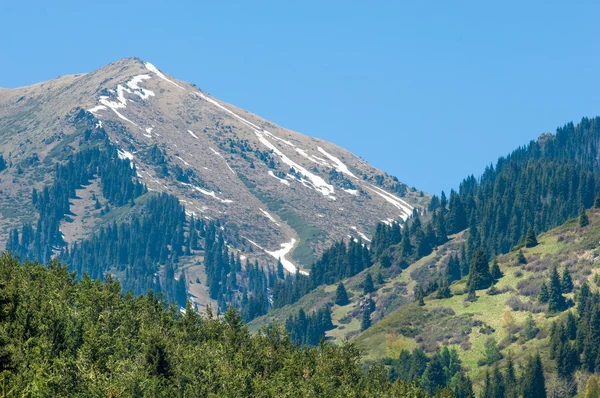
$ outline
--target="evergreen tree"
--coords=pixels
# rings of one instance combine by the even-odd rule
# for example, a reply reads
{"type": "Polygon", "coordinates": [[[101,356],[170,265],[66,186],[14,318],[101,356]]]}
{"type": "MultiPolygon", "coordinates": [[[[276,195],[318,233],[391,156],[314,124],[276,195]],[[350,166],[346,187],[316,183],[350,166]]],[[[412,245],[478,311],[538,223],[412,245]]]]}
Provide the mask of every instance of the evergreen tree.
{"type": "Polygon", "coordinates": [[[490,272],[491,275],[494,280],[498,280],[498,279],[502,278],[503,274],[500,269],[498,263],[496,259],[494,259],[494,260],[491,267],[490,272]]]}
{"type": "Polygon", "coordinates": [[[571,276],[569,271],[568,266],[565,265],[561,280],[561,288],[563,293],[570,293],[573,289],[573,284],[571,276]]]}
{"type": "Polygon", "coordinates": [[[529,358],[524,372],[522,384],[523,386],[523,398],[547,398],[545,383],[544,370],[540,356],[538,355],[529,358]]]}
{"type": "Polygon", "coordinates": [[[448,259],[448,262],[446,268],[446,279],[449,284],[456,280],[460,280],[461,278],[460,264],[459,260],[457,256],[453,254],[451,254],[448,259]]]}
{"type": "Polygon", "coordinates": [[[509,351],[506,363],[505,381],[506,389],[505,394],[505,398],[518,398],[519,394],[518,382],[515,371],[512,356],[509,351]]]}
{"type": "Polygon", "coordinates": [[[369,308],[364,308],[362,317],[361,326],[361,331],[363,331],[367,329],[371,326],[371,320],[370,315],[371,317],[371,311],[370,313],[369,308]]]}
{"type": "Polygon", "coordinates": [[[347,293],[344,285],[341,281],[337,286],[336,293],[335,304],[340,306],[344,306],[350,303],[349,302],[349,301],[347,293]]]}
{"type": "Polygon", "coordinates": [[[589,219],[586,213],[585,208],[582,207],[579,218],[579,226],[583,228],[589,225],[589,219]]]}
{"type": "Polygon", "coordinates": [[[454,394],[456,398],[475,398],[473,390],[472,383],[469,377],[462,372],[460,372],[456,385],[454,389],[454,394]]]}
{"type": "Polygon", "coordinates": [[[502,354],[501,354],[496,342],[495,339],[492,338],[487,340],[484,346],[485,362],[486,364],[490,365],[502,359],[502,354]]]}
{"type": "Polygon", "coordinates": [[[551,273],[550,281],[550,285],[548,291],[548,310],[551,312],[560,312],[566,308],[566,302],[564,297],[562,294],[562,290],[560,278],[559,278],[556,266],[554,266],[551,273]]]}
{"type": "Polygon", "coordinates": [[[489,288],[493,282],[493,278],[490,273],[489,266],[485,253],[482,249],[476,249],[471,260],[469,277],[467,285],[469,290],[472,291],[489,288]]]}
{"type": "Polygon", "coordinates": [[[526,258],[523,253],[520,249],[517,255],[517,260],[519,264],[527,264],[527,262],[526,258]]]}
{"type": "Polygon", "coordinates": [[[600,193],[598,193],[595,198],[594,203],[594,208],[600,208],[600,193]]]}
{"type": "Polygon", "coordinates": [[[436,294],[438,299],[442,299],[449,298],[452,296],[451,291],[446,281],[442,281],[440,284],[436,294]]]}
{"type": "Polygon", "coordinates": [[[538,334],[539,330],[536,325],[532,315],[531,313],[528,313],[523,328],[523,336],[526,340],[530,340],[532,339],[538,334]]]}
{"type": "Polygon", "coordinates": [[[535,232],[532,228],[528,229],[525,241],[525,247],[530,248],[534,247],[538,245],[538,243],[535,232]]]}

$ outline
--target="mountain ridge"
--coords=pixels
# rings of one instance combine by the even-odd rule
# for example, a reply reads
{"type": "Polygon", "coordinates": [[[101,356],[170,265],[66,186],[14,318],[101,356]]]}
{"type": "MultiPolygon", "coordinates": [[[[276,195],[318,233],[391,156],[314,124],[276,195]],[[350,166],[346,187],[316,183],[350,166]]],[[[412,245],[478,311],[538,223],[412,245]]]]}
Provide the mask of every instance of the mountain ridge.
{"type": "MultiPolygon", "coordinates": [[[[29,196],[23,186],[40,189],[52,179],[49,165],[79,151],[77,141],[82,134],[106,134],[118,150],[119,156],[135,165],[136,178],[153,191],[170,193],[178,197],[190,217],[220,220],[232,243],[231,249],[243,258],[251,257],[273,265],[280,257],[285,269],[292,273],[298,268],[308,271],[316,256],[336,240],[351,238],[367,242],[377,223],[409,218],[414,208],[423,208],[428,202],[429,196],[410,188],[336,145],[283,128],[237,107],[219,101],[195,86],[165,74],[153,65],[135,57],[119,60],[87,74],[68,75],[29,86],[0,91],[0,150],[10,165],[0,186],[11,192],[8,196],[10,202],[19,203],[29,196]],[[14,187],[9,179],[39,174],[21,187],[14,187]],[[161,158],[156,164],[155,154],[161,158]]],[[[79,212],[71,221],[60,223],[69,246],[89,236],[96,224],[86,201],[98,194],[85,187],[81,194],[85,201],[72,200],[79,212]]],[[[24,219],[35,221],[31,214],[5,214],[4,230],[0,232],[0,243],[6,241],[9,229],[24,219]]]]}

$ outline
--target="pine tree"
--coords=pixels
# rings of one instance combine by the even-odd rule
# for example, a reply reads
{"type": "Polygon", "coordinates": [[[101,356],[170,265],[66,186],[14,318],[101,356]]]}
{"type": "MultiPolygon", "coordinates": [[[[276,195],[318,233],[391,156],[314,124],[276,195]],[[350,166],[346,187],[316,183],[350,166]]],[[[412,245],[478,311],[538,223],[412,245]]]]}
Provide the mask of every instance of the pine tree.
{"type": "Polygon", "coordinates": [[[372,277],[370,273],[367,273],[365,277],[365,279],[363,283],[363,288],[364,294],[369,294],[375,291],[375,287],[374,286],[372,277]]]}
{"type": "Polygon", "coordinates": [[[538,334],[539,330],[536,325],[532,315],[533,314],[529,313],[528,312],[525,323],[523,327],[523,336],[526,340],[530,340],[532,339],[538,334]]]}
{"type": "Polygon", "coordinates": [[[367,329],[371,326],[371,320],[370,318],[371,314],[368,308],[366,308],[363,310],[363,314],[361,324],[361,331],[363,331],[367,329]]]}
{"type": "Polygon", "coordinates": [[[495,258],[492,264],[490,272],[494,280],[498,280],[498,279],[502,278],[503,274],[500,269],[498,263],[496,259],[495,258]]]}
{"type": "Polygon", "coordinates": [[[415,290],[415,298],[418,303],[419,306],[423,306],[425,305],[424,298],[424,292],[421,286],[419,284],[415,290]]]}
{"type": "Polygon", "coordinates": [[[449,284],[456,280],[460,280],[461,278],[460,263],[458,257],[455,255],[450,255],[448,261],[446,268],[446,278],[449,284]]]}
{"type": "Polygon", "coordinates": [[[562,290],[560,278],[559,278],[556,266],[554,266],[551,273],[550,281],[550,285],[548,293],[548,310],[551,312],[558,312],[564,310],[566,306],[565,298],[562,294],[562,290]]]}
{"type": "Polygon", "coordinates": [[[344,306],[348,304],[349,302],[348,296],[344,285],[341,281],[337,286],[336,293],[335,304],[340,306],[344,306]]]}
{"type": "Polygon", "coordinates": [[[525,247],[530,248],[534,247],[538,245],[538,243],[535,232],[532,228],[528,229],[525,241],[525,247]]]}
{"type": "Polygon", "coordinates": [[[489,266],[485,253],[482,249],[476,249],[471,260],[469,277],[467,285],[470,291],[485,289],[491,286],[493,282],[493,278],[490,273],[489,266]]]}
{"type": "Polygon", "coordinates": [[[454,390],[454,394],[456,398],[475,398],[473,390],[472,383],[469,377],[462,372],[459,372],[459,376],[454,390]]]}
{"type": "Polygon", "coordinates": [[[538,353],[536,356],[529,358],[523,376],[523,398],[547,398],[546,391],[544,373],[542,362],[538,353]]]}
{"type": "Polygon", "coordinates": [[[505,393],[506,387],[504,378],[497,365],[494,368],[492,375],[492,388],[491,392],[492,392],[491,398],[505,398],[505,393]]]}
{"type": "Polygon", "coordinates": [[[490,365],[502,359],[502,354],[501,354],[496,342],[492,337],[491,339],[487,340],[484,346],[485,363],[490,365]]]}
{"type": "Polygon", "coordinates": [[[582,207],[579,218],[579,226],[583,228],[589,225],[589,219],[584,208],[582,207]]]}
{"type": "Polygon", "coordinates": [[[518,383],[514,367],[514,364],[511,353],[509,352],[506,362],[505,383],[506,385],[505,398],[517,398],[519,395],[518,383]]]}
{"type": "Polygon", "coordinates": [[[566,264],[562,275],[561,284],[561,288],[563,293],[569,293],[571,292],[573,288],[573,284],[571,276],[567,265],[566,267],[566,264]]]}
{"type": "Polygon", "coordinates": [[[519,264],[527,264],[527,262],[526,258],[523,253],[520,249],[517,255],[517,260],[519,264]]]}
{"type": "Polygon", "coordinates": [[[547,286],[545,281],[542,282],[542,283],[538,297],[538,301],[541,303],[547,303],[549,299],[549,294],[547,286]]]}
{"type": "Polygon", "coordinates": [[[436,294],[437,298],[440,299],[450,298],[452,296],[451,291],[448,285],[447,281],[442,281],[440,284],[436,294]]]}

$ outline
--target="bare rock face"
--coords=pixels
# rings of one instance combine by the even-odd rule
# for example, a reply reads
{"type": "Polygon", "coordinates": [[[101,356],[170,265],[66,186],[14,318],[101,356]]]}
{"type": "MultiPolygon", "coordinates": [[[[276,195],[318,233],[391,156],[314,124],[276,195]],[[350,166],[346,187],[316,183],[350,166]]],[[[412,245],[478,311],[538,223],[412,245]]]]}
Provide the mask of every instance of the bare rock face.
{"type": "MultiPolygon", "coordinates": [[[[118,147],[120,156],[127,158],[135,165],[138,177],[151,190],[175,194],[191,216],[221,220],[221,225],[258,253],[280,260],[288,270],[309,269],[315,258],[335,240],[353,238],[368,242],[377,223],[405,219],[428,203],[429,197],[411,188],[373,167],[355,155],[331,143],[282,128],[257,116],[218,100],[194,86],[167,75],[151,64],[134,58],[127,58],[88,74],[65,76],[43,83],[16,89],[0,89],[0,151],[9,164],[28,169],[37,164],[44,166],[46,157],[61,158],[56,154],[76,152],[76,135],[82,133],[73,126],[83,119],[94,126],[83,134],[93,134],[101,127],[118,147]]],[[[25,181],[16,177],[17,169],[11,166],[0,175],[1,199],[4,203],[1,218],[0,243],[5,242],[8,228],[33,216],[31,212],[17,206],[34,188],[52,179],[51,169],[25,181]]],[[[65,238],[70,244],[94,231],[94,220],[83,217],[76,231],[66,231],[65,238]]],[[[81,204],[81,213],[85,214],[86,205],[81,204]]],[[[82,193],[83,200],[91,195],[82,193]]]]}

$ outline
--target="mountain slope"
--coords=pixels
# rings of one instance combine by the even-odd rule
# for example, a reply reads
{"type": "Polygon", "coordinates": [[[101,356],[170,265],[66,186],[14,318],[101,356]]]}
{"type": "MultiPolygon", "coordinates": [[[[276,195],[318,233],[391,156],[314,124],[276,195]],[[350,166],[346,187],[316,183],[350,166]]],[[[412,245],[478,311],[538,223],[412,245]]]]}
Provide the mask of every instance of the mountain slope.
{"type": "MultiPolygon", "coordinates": [[[[151,191],[174,194],[185,207],[188,216],[218,221],[227,234],[233,250],[240,256],[274,264],[280,257],[286,270],[308,269],[316,257],[335,240],[349,237],[368,240],[377,222],[406,219],[414,209],[427,205],[429,198],[369,165],[358,157],[330,143],[284,129],[236,107],[222,103],[194,86],[165,75],[151,64],[129,57],[88,74],[65,76],[28,87],[0,90],[0,151],[10,167],[0,174],[0,185],[3,195],[0,242],[7,242],[9,229],[25,222],[35,222],[36,217],[28,203],[32,188],[41,190],[53,180],[53,161],[60,162],[82,149],[78,143],[82,135],[107,134],[122,159],[128,159],[134,164],[137,177],[151,191]]],[[[110,216],[101,216],[93,209],[99,190],[93,184],[79,188],[71,201],[70,218],[60,226],[66,244],[72,244],[90,236],[101,224],[127,217],[126,211],[110,208],[110,216]]]]}

